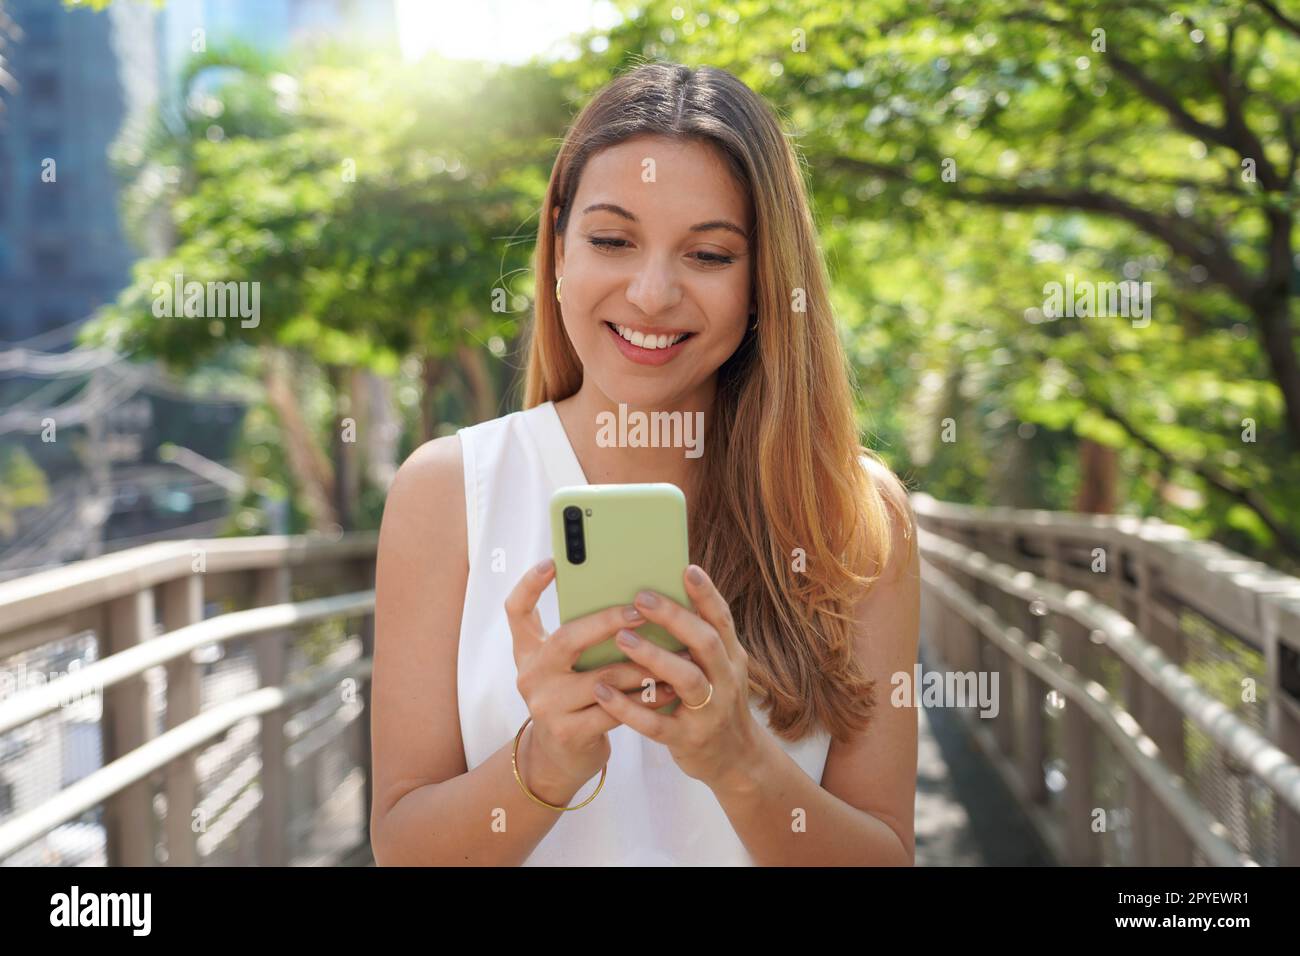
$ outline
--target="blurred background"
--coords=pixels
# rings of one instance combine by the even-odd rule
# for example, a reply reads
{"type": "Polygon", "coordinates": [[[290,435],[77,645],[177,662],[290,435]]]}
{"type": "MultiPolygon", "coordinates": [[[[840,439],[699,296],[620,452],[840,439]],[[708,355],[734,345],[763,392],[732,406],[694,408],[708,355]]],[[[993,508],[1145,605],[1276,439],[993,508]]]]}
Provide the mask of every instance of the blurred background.
{"type": "Polygon", "coordinates": [[[918,864],[1300,863],[1300,367],[1295,346],[1300,80],[1300,6],[1280,0],[1186,3],[924,0],[653,3],[575,0],[0,0],[0,862],[7,864],[367,864],[368,688],[375,533],[395,468],[423,441],[519,408],[538,208],[564,129],[594,91],[632,64],[660,59],[729,69],[774,105],[806,168],[865,438],[914,489],[925,563],[922,667],[938,676],[1000,674],[1000,713],[987,718],[940,695],[923,710],[917,809],[918,864]]]}

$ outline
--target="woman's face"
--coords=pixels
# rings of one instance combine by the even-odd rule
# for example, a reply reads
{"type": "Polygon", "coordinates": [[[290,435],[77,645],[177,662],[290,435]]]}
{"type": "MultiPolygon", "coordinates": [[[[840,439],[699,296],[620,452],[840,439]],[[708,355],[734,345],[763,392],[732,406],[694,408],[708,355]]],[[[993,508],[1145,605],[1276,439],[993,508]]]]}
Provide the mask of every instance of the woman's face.
{"type": "Polygon", "coordinates": [[[642,135],[596,153],[583,170],[564,235],[556,239],[556,276],[563,276],[560,307],[564,325],[583,366],[585,376],[612,402],[643,408],[670,408],[691,403],[697,391],[737,349],[750,322],[751,250],[748,237],[752,226],[748,199],[716,147],[698,142],[642,135]]]}

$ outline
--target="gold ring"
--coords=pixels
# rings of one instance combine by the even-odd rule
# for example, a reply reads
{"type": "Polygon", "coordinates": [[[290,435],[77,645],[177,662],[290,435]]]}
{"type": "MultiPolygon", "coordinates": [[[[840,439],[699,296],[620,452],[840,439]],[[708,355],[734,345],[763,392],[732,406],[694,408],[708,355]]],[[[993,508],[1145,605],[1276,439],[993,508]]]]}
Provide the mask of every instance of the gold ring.
{"type": "Polygon", "coordinates": [[[709,682],[709,692],[704,701],[697,705],[691,705],[683,700],[682,702],[688,709],[697,710],[703,708],[711,699],[714,690],[713,685],[709,682]]]}

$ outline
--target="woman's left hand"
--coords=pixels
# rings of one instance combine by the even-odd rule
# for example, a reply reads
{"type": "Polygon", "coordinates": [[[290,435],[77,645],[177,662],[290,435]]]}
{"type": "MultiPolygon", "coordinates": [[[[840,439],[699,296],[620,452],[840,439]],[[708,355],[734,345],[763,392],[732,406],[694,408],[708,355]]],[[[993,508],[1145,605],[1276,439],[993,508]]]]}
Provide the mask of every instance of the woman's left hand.
{"type": "Polygon", "coordinates": [[[738,640],[729,606],[703,570],[692,564],[685,573],[685,586],[698,614],[659,593],[642,591],[634,603],[648,621],[658,624],[687,646],[689,658],[656,645],[624,628],[617,637],[618,645],[631,659],[671,686],[681,705],[669,716],[631,701],[620,691],[602,699],[603,684],[597,686],[596,702],[614,717],[645,736],[667,746],[677,764],[688,775],[715,788],[737,777],[755,760],[762,731],[749,708],[748,655],[738,640]],[[684,705],[706,702],[699,710],[684,705]],[[630,646],[626,641],[629,634],[636,642],[630,646]]]}

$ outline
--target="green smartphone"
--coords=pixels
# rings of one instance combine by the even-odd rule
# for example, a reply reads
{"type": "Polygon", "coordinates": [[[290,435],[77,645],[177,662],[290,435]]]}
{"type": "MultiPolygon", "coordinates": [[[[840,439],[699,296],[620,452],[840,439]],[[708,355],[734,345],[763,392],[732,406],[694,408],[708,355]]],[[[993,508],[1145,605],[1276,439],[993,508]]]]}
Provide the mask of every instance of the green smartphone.
{"type": "MultiPolygon", "coordinates": [[[[615,605],[630,604],[642,588],[658,592],[693,610],[682,580],[689,560],[685,493],[669,482],[570,486],[557,489],[550,500],[550,512],[559,614],[562,623],[615,605]]],[[[580,672],[629,659],[612,637],[583,651],[574,667],[580,672]]],[[[642,637],[674,652],[686,647],[661,626],[649,621],[632,629],[642,637]]],[[[676,700],[664,712],[676,708],[676,700]]]]}

